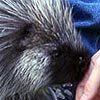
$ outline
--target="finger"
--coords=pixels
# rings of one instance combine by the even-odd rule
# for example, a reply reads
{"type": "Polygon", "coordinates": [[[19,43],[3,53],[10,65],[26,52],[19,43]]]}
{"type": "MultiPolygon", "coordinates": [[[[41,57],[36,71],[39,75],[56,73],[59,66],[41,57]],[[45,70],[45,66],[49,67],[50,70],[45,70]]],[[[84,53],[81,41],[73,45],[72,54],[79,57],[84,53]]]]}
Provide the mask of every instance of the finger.
{"type": "Polygon", "coordinates": [[[85,76],[81,82],[79,84],[76,91],[76,99],[74,100],[79,100],[83,93],[84,89],[84,87],[90,75],[90,71],[88,69],[88,71],[85,75],[85,76]]]}
{"type": "Polygon", "coordinates": [[[96,63],[96,66],[93,70],[90,77],[89,78],[89,79],[86,84],[84,88],[84,93],[80,100],[92,100],[95,96],[97,94],[100,83],[100,56],[96,63]]]}
{"type": "Polygon", "coordinates": [[[99,61],[100,63],[100,50],[91,58],[91,62],[89,67],[88,74],[90,75],[92,71],[94,68],[95,66],[96,68],[96,65],[99,61]]]}
{"type": "MultiPolygon", "coordinates": [[[[83,90],[84,90],[84,86],[89,78],[90,75],[91,75],[93,69],[94,69],[94,66],[95,64],[93,63],[93,59],[94,59],[94,61],[96,61],[98,57],[100,59],[100,50],[92,57],[92,60],[89,67],[89,70],[86,72],[84,79],[80,83],[78,86],[76,91],[76,100],[79,100],[83,93],[83,90]],[[96,60],[95,59],[96,59],[96,60]]],[[[98,60],[99,62],[100,60],[98,60]]],[[[96,62],[95,63],[96,63],[96,62]]],[[[99,65],[99,64],[98,64],[99,65]]],[[[96,99],[95,99],[96,100],[96,99]]]]}
{"type": "Polygon", "coordinates": [[[93,63],[94,62],[95,63],[98,58],[99,56],[100,58],[100,50],[98,51],[93,55],[91,59],[93,63]]]}
{"type": "Polygon", "coordinates": [[[96,95],[92,100],[100,100],[100,95],[96,95]]]}
{"type": "Polygon", "coordinates": [[[84,87],[84,85],[80,83],[77,88],[76,93],[76,99],[74,100],[79,100],[81,97],[83,93],[84,87]]]}

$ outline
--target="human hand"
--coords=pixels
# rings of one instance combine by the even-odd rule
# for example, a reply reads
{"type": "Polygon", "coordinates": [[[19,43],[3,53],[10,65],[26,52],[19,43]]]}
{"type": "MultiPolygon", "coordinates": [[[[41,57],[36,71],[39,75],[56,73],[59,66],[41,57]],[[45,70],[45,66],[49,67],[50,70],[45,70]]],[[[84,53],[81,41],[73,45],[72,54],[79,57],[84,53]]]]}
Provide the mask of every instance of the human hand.
{"type": "Polygon", "coordinates": [[[91,58],[91,62],[89,68],[90,69],[86,72],[85,76],[78,86],[77,90],[76,91],[76,100],[100,100],[100,50],[91,58]]]}

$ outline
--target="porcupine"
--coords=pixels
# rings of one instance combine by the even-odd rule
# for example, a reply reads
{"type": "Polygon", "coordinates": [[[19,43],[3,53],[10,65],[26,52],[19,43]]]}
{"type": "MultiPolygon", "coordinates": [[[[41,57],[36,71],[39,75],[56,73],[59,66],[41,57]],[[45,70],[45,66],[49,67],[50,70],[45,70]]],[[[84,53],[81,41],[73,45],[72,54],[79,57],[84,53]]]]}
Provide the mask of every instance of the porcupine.
{"type": "MultiPolygon", "coordinates": [[[[90,61],[90,58],[89,53],[87,49],[82,42],[80,34],[77,34],[77,33],[74,26],[72,22],[72,9],[69,4],[64,2],[66,1],[62,0],[0,0],[0,100],[32,100],[36,100],[35,95],[40,91],[49,86],[66,83],[66,82],[70,82],[74,84],[78,84],[84,75],[85,71],[88,69],[88,65],[90,61]]],[[[38,100],[42,100],[41,98],[38,100]]]]}

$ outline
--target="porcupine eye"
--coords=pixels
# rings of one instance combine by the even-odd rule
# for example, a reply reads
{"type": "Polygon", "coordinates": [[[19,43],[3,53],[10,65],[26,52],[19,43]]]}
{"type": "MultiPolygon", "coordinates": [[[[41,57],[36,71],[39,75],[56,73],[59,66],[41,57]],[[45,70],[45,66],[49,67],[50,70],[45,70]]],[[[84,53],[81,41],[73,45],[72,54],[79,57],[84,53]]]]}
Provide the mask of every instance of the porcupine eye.
{"type": "Polygon", "coordinates": [[[62,54],[62,52],[58,50],[54,50],[56,51],[53,51],[54,56],[57,58],[59,58],[62,54]]]}
{"type": "MultiPolygon", "coordinates": [[[[90,59],[82,56],[79,56],[79,57],[78,65],[77,72],[81,74],[80,76],[83,76],[85,72],[86,72],[89,65],[90,60],[88,60],[90,59]]],[[[81,79],[80,78],[80,80],[81,80],[81,79]]]]}
{"type": "Polygon", "coordinates": [[[79,64],[81,64],[83,60],[83,57],[81,55],[79,58],[79,64]]]}
{"type": "Polygon", "coordinates": [[[67,53],[63,50],[62,45],[57,47],[55,48],[57,49],[53,50],[52,54],[53,52],[53,57],[57,60],[64,59],[64,57],[66,54],[67,53]]]}
{"type": "Polygon", "coordinates": [[[80,55],[78,64],[84,66],[85,66],[85,65],[87,61],[89,59],[81,56],[80,55]]]}

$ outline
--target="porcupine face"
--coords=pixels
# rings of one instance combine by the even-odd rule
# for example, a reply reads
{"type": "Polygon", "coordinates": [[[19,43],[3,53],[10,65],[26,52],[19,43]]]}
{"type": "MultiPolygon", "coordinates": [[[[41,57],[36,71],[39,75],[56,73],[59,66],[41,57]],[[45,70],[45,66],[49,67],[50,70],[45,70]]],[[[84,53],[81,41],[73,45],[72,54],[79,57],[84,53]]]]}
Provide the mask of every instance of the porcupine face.
{"type": "Polygon", "coordinates": [[[74,27],[72,23],[70,6],[67,4],[62,0],[8,0],[1,0],[0,3],[0,32],[1,30],[0,37],[0,98],[4,98],[6,96],[11,96],[17,93],[26,93],[32,90],[36,90],[41,87],[52,84],[58,84],[68,82],[72,82],[74,83],[80,80],[81,80],[85,70],[87,69],[87,64],[89,60],[89,56],[88,52],[81,41],[80,35],[77,35],[77,34],[74,27]]]}
{"type": "Polygon", "coordinates": [[[53,55],[52,60],[53,58],[52,65],[51,63],[53,70],[53,78],[54,84],[56,84],[70,82],[74,84],[76,83],[77,84],[80,80],[81,82],[83,75],[84,77],[84,74],[88,68],[90,59],[89,58],[87,50],[83,50],[83,48],[80,49],[82,50],[77,51],[79,50],[75,50],[75,52],[73,48],[69,48],[71,47],[67,44],[68,45],[64,44],[63,44],[59,46],[56,51],[53,51],[53,55]]]}

